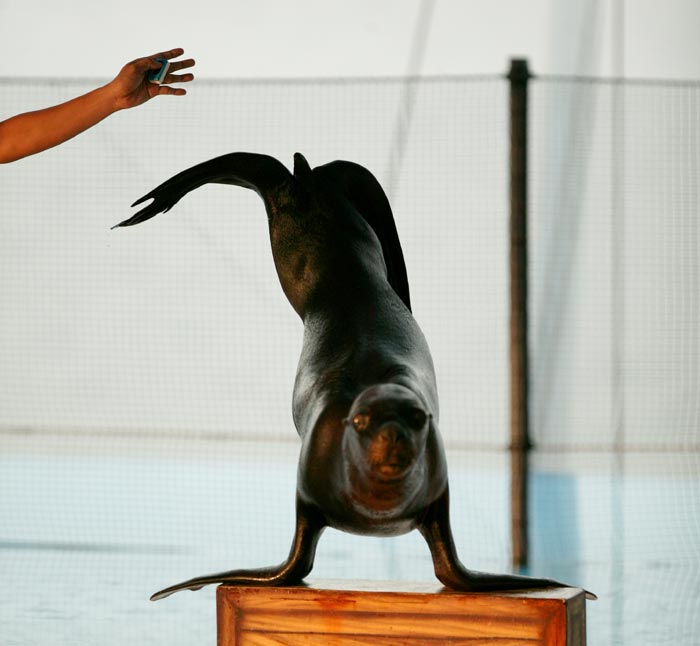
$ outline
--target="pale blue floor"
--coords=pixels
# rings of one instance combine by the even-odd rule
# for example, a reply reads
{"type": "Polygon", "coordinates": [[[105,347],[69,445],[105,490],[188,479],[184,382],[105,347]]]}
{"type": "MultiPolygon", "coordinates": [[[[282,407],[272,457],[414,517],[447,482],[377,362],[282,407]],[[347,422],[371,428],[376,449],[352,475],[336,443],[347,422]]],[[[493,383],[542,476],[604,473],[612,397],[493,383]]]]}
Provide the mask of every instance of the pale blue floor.
{"type": "MultiPolygon", "coordinates": [[[[224,569],[276,563],[286,557],[292,532],[296,445],[267,446],[200,443],[191,448],[135,445],[101,446],[98,441],[56,441],[0,438],[0,642],[1,646],[161,644],[171,646],[215,643],[214,588],[178,594],[157,603],[147,601],[151,592],[191,576],[224,569]]],[[[532,574],[557,578],[596,591],[600,600],[587,603],[589,645],[700,645],[700,461],[697,454],[617,456],[604,454],[544,455],[533,457],[532,502],[532,574]]],[[[506,571],[508,562],[507,455],[455,452],[450,454],[454,530],[462,561],[476,569],[506,571]]],[[[432,580],[431,561],[418,533],[395,539],[369,539],[328,531],[322,537],[312,578],[432,580]]]]}

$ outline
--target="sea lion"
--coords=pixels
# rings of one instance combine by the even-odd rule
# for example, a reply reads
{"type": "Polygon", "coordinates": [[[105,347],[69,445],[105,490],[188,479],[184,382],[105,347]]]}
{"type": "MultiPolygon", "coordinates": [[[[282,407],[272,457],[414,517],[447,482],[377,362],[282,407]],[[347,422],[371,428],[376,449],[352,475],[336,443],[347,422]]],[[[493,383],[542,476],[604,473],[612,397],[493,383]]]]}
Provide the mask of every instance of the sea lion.
{"type": "Polygon", "coordinates": [[[293,175],[275,158],[260,154],[233,153],[204,162],[174,176],[134,203],[133,207],[152,198],[151,204],[117,226],[131,226],[170,209],[188,192],[208,182],[231,184],[257,191],[266,207],[274,263],[283,291],[304,324],[303,343],[293,390],[293,419],[302,443],[298,468],[295,535],[288,558],[276,567],[241,569],[191,579],[153,594],[152,601],[179,591],[216,583],[274,586],[299,583],[312,569],[317,542],[325,526],[365,535],[396,536],[418,528],[429,545],[437,578],[447,587],[469,591],[515,590],[565,585],[552,580],[470,571],[458,559],[450,527],[447,464],[438,425],[438,397],[432,357],[423,334],[412,314],[405,263],[390,205],[378,181],[365,167],[346,161],[336,161],[311,169],[302,154],[295,154],[293,175]]]}

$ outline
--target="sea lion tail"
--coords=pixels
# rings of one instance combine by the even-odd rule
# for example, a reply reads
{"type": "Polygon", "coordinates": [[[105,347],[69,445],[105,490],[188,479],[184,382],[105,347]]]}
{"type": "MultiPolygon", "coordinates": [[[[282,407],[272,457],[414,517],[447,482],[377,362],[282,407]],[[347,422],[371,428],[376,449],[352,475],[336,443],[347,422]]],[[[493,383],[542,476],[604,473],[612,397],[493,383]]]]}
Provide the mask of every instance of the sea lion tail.
{"type": "Polygon", "coordinates": [[[358,212],[374,231],[379,240],[387,269],[388,282],[409,310],[411,309],[409,283],[401,244],[389,200],[379,182],[369,170],[358,164],[347,161],[335,161],[318,168],[334,174],[344,186],[346,196],[358,212]]]}
{"type": "Polygon", "coordinates": [[[160,213],[168,212],[184,195],[207,183],[217,183],[234,185],[255,190],[263,199],[269,215],[274,210],[278,189],[293,178],[288,170],[275,158],[266,155],[251,153],[237,152],[221,156],[199,164],[179,173],[166,181],[133,203],[132,206],[136,206],[150,199],[152,202],[135,214],[111,228],[131,226],[145,221],[160,213]]]}

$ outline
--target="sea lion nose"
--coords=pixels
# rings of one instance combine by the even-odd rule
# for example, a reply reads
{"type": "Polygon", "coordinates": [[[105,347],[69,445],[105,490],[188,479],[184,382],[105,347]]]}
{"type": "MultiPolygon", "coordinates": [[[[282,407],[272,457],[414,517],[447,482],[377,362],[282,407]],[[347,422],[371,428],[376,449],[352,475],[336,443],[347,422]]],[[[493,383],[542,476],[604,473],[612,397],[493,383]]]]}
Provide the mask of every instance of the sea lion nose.
{"type": "Polygon", "coordinates": [[[393,447],[405,437],[405,433],[401,425],[396,422],[390,422],[382,425],[379,430],[378,433],[379,438],[388,445],[393,447]]]}
{"type": "Polygon", "coordinates": [[[395,429],[396,428],[384,426],[379,431],[379,437],[385,442],[392,445],[396,443],[397,437],[397,433],[395,429]]]}

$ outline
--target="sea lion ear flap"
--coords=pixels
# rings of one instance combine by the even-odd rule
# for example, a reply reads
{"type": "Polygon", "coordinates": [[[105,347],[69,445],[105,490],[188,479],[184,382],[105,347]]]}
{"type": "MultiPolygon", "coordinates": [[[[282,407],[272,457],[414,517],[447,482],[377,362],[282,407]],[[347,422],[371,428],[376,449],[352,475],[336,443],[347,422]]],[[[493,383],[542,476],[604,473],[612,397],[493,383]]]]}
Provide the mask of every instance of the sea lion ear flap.
{"type": "Polygon", "coordinates": [[[298,185],[302,188],[305,193],[312,193],[314,181],[313,172],[307,161],[302,154],[298,152],[294,154],[294,177],[298,185]]]}

